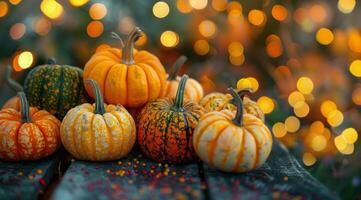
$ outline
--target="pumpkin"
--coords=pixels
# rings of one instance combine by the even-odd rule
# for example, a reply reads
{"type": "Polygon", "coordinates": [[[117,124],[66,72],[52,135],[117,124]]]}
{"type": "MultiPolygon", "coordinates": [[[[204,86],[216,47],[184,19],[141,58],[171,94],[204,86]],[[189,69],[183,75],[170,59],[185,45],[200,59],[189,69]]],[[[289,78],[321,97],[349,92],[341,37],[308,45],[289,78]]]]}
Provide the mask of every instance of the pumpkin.
{"type": "Polygon", "coordinates": [[[50,155],[56,151],[60,147],[61,143],[59,135],[60,121],[46,111],[42,110],[39,111],[37,108],[31,107],[30,108],[24,92],[19,92],[18,94],[20,101],[20,111],[10,108],[5,108],[0,111],[0,159],[11,161],[32,160],[39,159],[50,155]]]}
{"type": "MultiPolygon", "coordinates": [[[[232,95],[215,92],[216,93],[211,93],[207,95],[200,101],[200,105],[205,108],[206,111],[209,112],[216,111],[220,111],[224,109],[234,111],[238,108],[232,103],[233,98],[232,95]]],[[[258,104],[245,95],[245,93],[253,93],[252,89],[243,89],[238,91],[239,95],[240,94],[243,101],[243,106],[244,112],[251,114],[256,116],[263,121],[264,121],[264,114],[258,104]]]]}
{"type": "Polygon", "coordinates": [[[59,119],[63,119],[68,110],[75,106],[88,101],[88,98],[84,88],[82,80],[83,74],[82,70],[80,68],[66,65],[56,65],[54,60],[50,60],[48,64],[35,67],[35,68],[30,71],[25,80],[24,87],[25,92],[29,100],[31,106],[37,107],[40,109],[44,109],[54,115],[59,119]]]}
{"type": "Polygon", "coordinates": [[[245,172],[259,167],[266,161],[271,151],[272,145],[272,135],[266,125],[256,116],[243,112],[243,103],[241,98],[232,87],[231,93],[235,101],[237,108],[236,112],[228,110],[215,111],[207,113],[200,119],[199,123],[194,132],[193,140],[194,148],[198,156],[206,163],[220,170],[228,172],[245,172]]]}
{"type": "Polygon", "coordinates": [[[131,150],[136,140],[136,130],[134,120],[124,107],[120,105],[105,105],[99,88],[97,84],[93,79],[86,82],[92,86],[96,98],[95,105],[92,105],[88,103],[83,104],[71,109],[64,118],[61,125],[60,134],[62,142],[67,151],[71,153],[76,159],[95,161],[105,161],[118,159],[128,154],[131,150]]]}
{"type": "Polygon", "coordinates": [[[193,148],[192,141],[193,130],[197,126],[199,118],[203,115],[204,109],[195,102],[189,101],[184,102],[184,94],[185,86],[188,76],[184,75],[180,81],[176,96],[175,98],[164,98],[158,99],[147,104],[142,110],[139,115],[138,124],[138,143],[142,151],[147,157],[159,162],[176,164],[189,162],[195,160],[196,156],[193,148]]]}
{"type": "MultiPolygon", "coordinates": [[[[138,51],[134,49],[134,42],[141,36],[142,32],[137,26],[129,35],[127,40],[122,50],[115,48],[109,48],[94,54],[86,64],[84,70],[84,80],[90,79],[95,80],[98,84],[106,102],[113,104],[121,104],[126,107],[139,107],[146,104],[146,103],[159,97],[166,79],[166,73],[164,67],[156,56],[144,50],[138,51]]],[[[90,96],[94,97],[95,95],[92,91],[90,85],[85,85],[86,90],[90,96]]]]}
{"type": "MultiPolygon", "coordinates": [[[[181,67],[185,63],[187,59],[185,56],[180,56],[176,61],[172,67],[171,70],[170,74],[169,74],[163,90],[161,96],[163,97],[167,97],[174,98],[176,95],[177,88],[178,88],[181,77],[176,75],[178,74],[181,67]]],[[[185,89],[184,94],[185,98],[193,101],[198,102],[203,98],[204,94],[203,88],[202,87],[200,83],[194,79],[190,78],[189,78],[185,87],[185,89]]]]}
{"type": "MultiPolygon", "coordinates": [[[[7,84],[13,91],[17,92],[21,92],[23,91],[23,87],[18,83],[11,78],[12,71],[12,67],[9,65],[8,64],[5,74],[5,79],[7,84]]],[[[2,108],[12,108],[19,111],[20,109],[20,100],[18,96],[14,96],[6,102],[5,103],[2,108]]]]}

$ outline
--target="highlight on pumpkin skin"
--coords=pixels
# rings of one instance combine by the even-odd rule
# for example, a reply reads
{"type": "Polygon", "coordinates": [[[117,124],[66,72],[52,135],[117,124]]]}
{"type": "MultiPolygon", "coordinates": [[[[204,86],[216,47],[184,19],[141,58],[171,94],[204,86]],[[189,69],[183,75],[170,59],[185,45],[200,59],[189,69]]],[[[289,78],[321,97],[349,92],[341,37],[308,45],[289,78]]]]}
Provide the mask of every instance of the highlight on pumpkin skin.
{"type": "Polygon", "coordinates": [[[43,109],[39,111],[36,107],[30,107],[28,101],[24,92],[18,92],[18,96],[20,103],[20,110],[15,110],[11,108],[7,108],[0,110],[0,120],[4,126],[9,128],[1,130],[0,137],[4,140],[0,144],[0,159],[12,161],[35,160],[51,155],[60,147],[61,143],[59,137],[60,121],[43,109]],[[28,142],[30,138],[33,141],[30,146],[28,142]]]}

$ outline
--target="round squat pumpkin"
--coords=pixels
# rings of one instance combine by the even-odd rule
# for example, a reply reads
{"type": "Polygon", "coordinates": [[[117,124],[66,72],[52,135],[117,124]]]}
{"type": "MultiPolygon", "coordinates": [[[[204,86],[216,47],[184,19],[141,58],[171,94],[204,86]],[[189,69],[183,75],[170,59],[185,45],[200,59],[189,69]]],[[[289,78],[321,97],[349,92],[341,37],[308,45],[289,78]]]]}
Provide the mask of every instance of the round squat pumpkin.
{"type": "Polygon", "coordinates": [[[59,135],[60,121],[46,111],[31,107],[29,109],[29,105],[25,95],[22,91],[18,93],[20,101],[20,111],[10,108],[5,108],[0,111],[0,159],[11,161],[32,160],[43,158],[52,154],[60,147],[61,143],[59,135]]]}
{"type": "Polygon", "coordinates": [[[220,170],[228,172],[245,172],[260,167],[267,159],[271,151],[272,145],[272,136],[270,131],[262,120],[251,114],[245,113],[243,111],[243,104],[242,100],[235,90],[231,89],[231,93],[237,106],[237,111],[235,112],[229,110],[215,111],[207,113],[201,118],[199,123],[194,132],[193,142],[195,151],[201,160],[220,170]]]}
{"type": "MultiPolygon", "coordinates": [[[[141,106],[152,100],[159,98],[166,79],[166,73],[164,67],[156,56],[144,50],[138,51],[134,49],[134,42],[141,36],[142,32],[137,26],[129,35],[122,50],[115,48],[109,48],[94,54],[86,64],[84,70],[84,80],[91,79],[96,81],[100,88],[105,100],[105,102],[113,104],[122,104],[123,106],[132,108],[141,106]]],[[[86,90],[90,96],[95,97],[95,95],[89,85],[85,85],[86,90]]]]}
{"type": "Polygon", "coordinates": [[[88,101],[87,95],[84,89],[82,78],[83,76],[83,72],[80,68],[66,65],[58,65],[52,60],[50,60],[49,64],[38,66],[31,70],[25,79],[24,88],[26,94],[32,107],[33,106],[46,110],[57,117],[59,119],[63,119],[68,110],[80,104],[88,101]]]}
{"type": "Polygon", "coordinates": [[[159,162],[176,164],[189,162],[195,160],[196,158],[192,143],[193,130],[197,126],[199,118],[203,115],[204,111],[203,108],[194,102],[188,101],[184,102],[184,92],[185,86],[188,76],[184,75],[180,82],[177,93],[175,98],[166,98],[158,99],[149,103],[144,107],[139,115],[138,124],[138,142],[142,151],[147,157],[159,162]]]}
{"type": "MultiPolygon", "coordinates": [[[[12,71],[12,67],[9,65],[8,64],[5,74],[5,79],[7,84],[11,89],[17,93],[19,92],[23,92],[23,87],[18,83],[11,78],[12,71]]],[[[18,96],[14,96],[6,102],[5,103],[2,108],[12,108],[19,111],[20,109],[20,100],[18,96]]]]}
{"type": "MultiPolygon", "coordinates": [[[[211,93],[207,95],[200,101],[200,105],[205,108],[206,111],[209,112],[216,111],[220,111],[225,109],[229,110],[234,111],[238,108],[232,103],[233,99],[232,95],[215,92],[216,93],[211,93]]],[[[240,94],[243,101],[243,106],[244,112],[254,115],[263,121],[264,121],[264,114],[258,104],[245,95],[246,93],[250,93],[254,92],[250,89],[243,89],[238,91],[239,95],[240,94]]]]}
{"type": "MultiPolygon", "coordinates": [[[[184,56],[180,56],[176,61],[172,67],[170,71],[171,71],[168,77],[161,95],[163,97],[167,97],[174,98],[176,95],[177,90],[181,78],[182,77],[178,76],[179,71],[186,61],[188,59],[184,56]]],[[[184,94],[185,98],[193,101],[198,102],[203,98],[204,94],[203,88],[200,83],[196,80],[191,78],[189,78],[185,87],[185,89],[184,94]]]]}
{"type": "Polygon", "coordinates": [[[93,105],[86,103],[71,109],[64,118],[61,127],[61,139],[66,150],[72,154],[76,159],[95,161],[105,161],[118,159],[126,155],[131,151],[136,139],[136,129],[134,120],[124,107],[120,105],[105,105],[99,88],[97,84],[94,80],[89,80],[88,82],[92,87],[94,91],[96,103],[93,105]]]}

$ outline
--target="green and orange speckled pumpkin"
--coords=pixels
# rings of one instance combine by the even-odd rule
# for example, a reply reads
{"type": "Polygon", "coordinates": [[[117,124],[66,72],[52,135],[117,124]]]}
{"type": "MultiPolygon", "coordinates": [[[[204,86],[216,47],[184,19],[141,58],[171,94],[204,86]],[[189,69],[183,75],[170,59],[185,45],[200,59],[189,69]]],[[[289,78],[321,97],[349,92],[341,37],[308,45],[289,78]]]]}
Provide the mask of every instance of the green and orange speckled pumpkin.
{"type": "Polygon", "coordinates": [[[56,63],[52,61],[48,64],[36,67],[30,71],[25,80],[24,87],[25,92],[29,100],[31,106],[34,106],[46,110],[57,117],[59,119],[63,119],[68,110],[80,104],[88,101],[88,97],[84,89],[83,82],[83,71],[79,68],[71,66],[54,64],[56,63]]]}
{"type": "MultiPolygon", "coordinates": [[[[96,81],[99,86],[104,97],[105,102],[113,104],[121,104],[126,107],[136,108],[144,105],[149,101],[157,99],[160,95],[166,79],[166,73],[164,67],[156,56],[144,50],[138,51],[133,48],[135,42],[141,35],[142,32],[137,26],[129,35],[122,50],[115,48],[108,48],[103,51],[95,53],[86,64],[84,70],[84,80],[91,79],[96,81]]],[[[90,96],[95,97],[89,85],[85,85],[86,90],[90,96]]]]}
{"type": "MultiPolygon", "coordinates": [[[[167,80],[164,87],[163,88],[161,96],[164,97],[168,97],[173,98],[176,96],[177,88],[178,88],[181,77],[176,75],[178,74],[180,69],[186,61],[188,59],[184,56],[180,56],[176,61],[172,67],[167,80]]],[[[191,78],[189,78],[185,87],[184,95],[186,99],[192,100],[193,101],[198,102],[203,98],[204,94],[203,88],[200,83],[196,80],[191,78]]]]}
{"type": "Polygon", "coordinates": [[[230,172],[245,172],[260,167],[267,159],[270,154],[272,147],[272,134],[265,124],[260,119],[253,115],[243,112],[243,103],[241,98],[233,88],[231,88],[231,93],[237,106],[236,111],[225,110],[209,112],[200,119],[199,124],[194,131],[193,142],[196,153],[201,159],[203,161],[220,170],[230,172]]]}
{"type": "Polygon", "coordinates": [[[143,153],[148,157],[156,161],[166,163],[184,163],[192,161],[196,159],[192,143],[193,130],[197,126],[199,118],[204,114],[204,110],[201,106],[194,102],[189,101],[183,102],[185,85],[189,76],[185,75],[181,79],[175,99],[164,98],[153,101],[147,104],[142,110],[139,116],[138,123],[138,142],[143,153]]]}
{"type": "Polygon", "coordinates": [[[18,93],[20,101],[20,111],[10,108],[5,108],[0,111],[0,159],[12,161],[31,160],[39,159],[47,156],[55,152],[60,147],[61,143],[59,134],[60,128],[60,121],[46,111],[31,107],[30,108],[25,95],[22,91],[18,93]]]}
{"type": "MultiPolygon", "coordinates": [[[[238,108],[232,103],[233,99],[233,98],[230,94],[226,94],[215,92],[216,93],[211,93],[207,95],[200,101],[200,105],[205,108],[207,112],[218,111],[225,110],[223,109],[234,111],[238,108]]],[[[243,89],[238,91],[239,95],[240,94],[243,101],[243,108],[245,113],[248,113],[254,115],[263,121],[264,121],[264,114],[258,104],[245,95],[245,93],[252,93],[252,89],[243,89]]]]}
{"type": "Polygon", "coordinates": [[[105,105],[99,88],[95,81],[89,79],[89,83],[93,88],[96,99],[95,105],[91,105],[87,103],[83,104],[71,109],[64,118],[61,127],[60,134],[64,147],[75,157],[82,160],[101,161],[115,160],[124,156],[130,152],[136,140],[136,129],[134,120],[124,107],[120,105],[105,105]]]}
{"type": "MultiPolygon", "coordinates": [[[[18,93],[23,91],[23,87],[18,83],[11,78],[12,71],[12,67],[9,65],[8,64],[5,74],[5,79],[6,81],[8,86],[13,90],[18,93]]],[[[20,109],[20,101],[19,96],[14,96],[6,102],[5,103],[2,108],[12,108],[19,111],[20,109]]]]}

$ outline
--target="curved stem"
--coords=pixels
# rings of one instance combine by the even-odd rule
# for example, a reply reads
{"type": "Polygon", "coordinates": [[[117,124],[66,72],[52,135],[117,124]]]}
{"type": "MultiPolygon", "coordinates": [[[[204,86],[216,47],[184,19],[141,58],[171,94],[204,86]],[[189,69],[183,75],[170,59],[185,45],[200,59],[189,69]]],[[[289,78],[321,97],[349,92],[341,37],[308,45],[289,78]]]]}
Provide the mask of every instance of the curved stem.
{"type": "Polygon", "coordinates": [[[20,109],[21,119],[21,123],[31,123],[30,111],[29,104],[27,100],[26,96],[24,92],[18,92],[18,94],[20,101],[20,109]]]}
{"type": "Polygon", "coordinates": [[[181,68],[187,60],[187,57],[182,55],[182,56],[179,57],[175,62],[171,68],[169,75],[168,80],[175,80],[181,68]]]}
{"type": "Polygon", "coordinates": [[[23,91],[23,87],[18,83],[11,78],[12,71],[12,67],[9,65],[8,64],[5,74],[5,79],[7,83],[10,87],[13,90],[17,92],[21,92],[23,91]]]}
{"type": "Polygon", "coordinates": [[[50,58],[47,60],[47,64],[52,65],[56,64],[56,62],[55,58],[50,58]]]}
{"type": "Polygon", "coordinates": [[[235,118],[234,117],[233,122],[239,126],[242,126],[243,124],[243,103],[242,99],[235,89],[231,87],[232,88],[228,88],[228,89],[233,97],[233,98],[235,102],[233,103],[237,106],[237,110],[235,118]]]}
{"type": "Polygon", "coordinates": [[[86,81],[86,82],[91,85],[93,92],[95,95],[95,108],[94,113],[97,114],[103,115],[105,113],[105,109],[103,97],[100,90],[98,85],[97,82],[91,79],[89,80],[86,81]]]}
{"type": "MultiPolygon", "coordinates": [[[[237,92],[238,94],[241,98],[243,100],[246,94],[253,93],[254,93],[253,89],[251,88],[245,88],[243,89],[242,89],[237,92]]],[[[236,104],[234,97],[231,101],[232,104],[236,104]]]]}
{"type": "Polygon", "coordinates": [[[174,108],[177,110],[181,109],[183,105],[184,97],[184,92],[186,83],[189,77],[185,74],[186,75],[183,75],[179,83],[179,84],[176,95],[175,100],[174,108]]]}
{"type": "Polygon", "coordinates": [[[129,34],[122,52],[122,62],[125,64],[133,64],[134,62],[133,51],[134,47],[134,43],[138,40],[142,33],[142,31],[139,27],[135,27],[131,33],[129,34]]]}
{"type": "Polygon", "coordinates": [[[115,32],[111,32],[111,34],[112,38],[116,39],[120,41],[121,48],[123,49],[124,47],[124,43],[120,36],[116,33],[115,32]]]}

